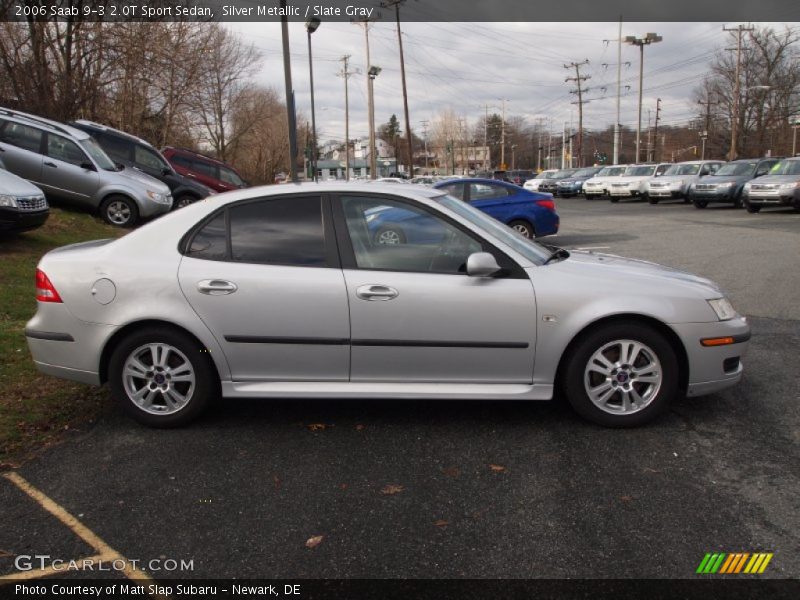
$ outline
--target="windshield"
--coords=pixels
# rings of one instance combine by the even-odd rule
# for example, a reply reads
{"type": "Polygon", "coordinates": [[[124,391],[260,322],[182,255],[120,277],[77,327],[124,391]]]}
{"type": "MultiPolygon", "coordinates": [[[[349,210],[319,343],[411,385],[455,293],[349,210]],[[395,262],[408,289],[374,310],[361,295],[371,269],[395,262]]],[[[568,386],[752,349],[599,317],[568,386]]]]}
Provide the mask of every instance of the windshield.
{"type": "Polygon", "coordinates": [[[753,162],[749,162],[745,163],[730,163],[722,166],[715,174],[717,176],[743,176],[752,174],[756,167],[757,163],[753,162]]]}
{"type": "Polygon", "coordinates": [[[574,174],[576,170],[574,169],[566,169],[558,171],[556,174],[555,172],[554,178],[565,178],[572,177],[574,174]]]}
{"type": "Polygon", "coordinates": [[[550,179],[555,177],[556,173],[555,171],[546,171],[539,173],[536,177],[536,179],[550,179]]]}
{"type": "Polygon", "coordinates": [[[534,241],[528,239],[485,213],[450,195],[443,195],[433,198],[439,203],[480,228],[507,245],[535,265],[542,265],[553,252],[534,241]]]}
{"type": "MultiPolygon", "coordinates": [[[[225,182],[241,187],[245,185],[244,182],[236,173],[229,169],[221,166],[219,170],[220,174],[220,179],[225,182]]],[[[397,182],[396,180],[392,180],[392,182],[397,182]]]]}
{"type": "Polygon", "coordinates": [[[81,141],[80,144],[83,148],[90,156],[100,169],[110,171],[115,171],[116,167],[113,162],[95,141],[92,137],[81,141]]]}
{"type": "Polygon", "coordinates": [[[594,175],[598,172],[598,168],[589,168],[583,169],[577,171],[573,176],[577,178],[584,177],[590,177],[594,175]]]}
{"type": "Polygon", "coordinates": [[[611,176],[620,176],[624,174],[626,170],[626,167],[608,167],[602,170],[607,171],[604,175],[611,176]]]}
{"type": "Polygon", "coordinates": [[[800,175],[800,160],[784,160],[773,166],[769,173],[771,175],[800,175]]]}
{"type": "Polygon", "coordinates": [[[664,176],[681,175],[696,175],[699,171],[702,165],[698,164],[676,164],[671,167],[665,172],[664,176]]]}
{"type": "Polygon", "coordinates": [[[647,165],[643,166],[635,166],[627,167],[624,173],[625,176],[652,176],[655,170],[655,165],[647,165]]]}

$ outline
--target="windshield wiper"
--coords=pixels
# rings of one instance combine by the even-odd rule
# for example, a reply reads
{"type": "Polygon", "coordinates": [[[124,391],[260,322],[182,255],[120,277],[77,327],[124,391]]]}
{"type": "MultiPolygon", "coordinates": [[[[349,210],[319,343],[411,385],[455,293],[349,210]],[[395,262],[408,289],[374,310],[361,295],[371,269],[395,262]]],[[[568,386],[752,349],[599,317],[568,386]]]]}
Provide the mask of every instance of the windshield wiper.
{"type": "Polygon", "coordinates": [[[544,261],[543,265],[546,265],[557,259],[565,259],[569,257],[570,253],[566,249],[555,246],[548,245],[548,248],[552,248],[552,254],[544,261]]]}

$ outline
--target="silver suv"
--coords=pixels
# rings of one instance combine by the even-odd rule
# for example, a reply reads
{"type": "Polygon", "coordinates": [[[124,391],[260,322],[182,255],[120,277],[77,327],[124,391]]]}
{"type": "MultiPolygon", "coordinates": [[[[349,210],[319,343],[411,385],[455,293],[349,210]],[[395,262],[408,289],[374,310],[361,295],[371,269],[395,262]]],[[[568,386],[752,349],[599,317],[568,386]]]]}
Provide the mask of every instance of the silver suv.
{"type": "Polygon", "coordinates": [[[9,171],[37,185],[50,197],[77,203],[99,211],[104,220],[114,226],[131,227],[142,217],[153,216],[170,211],[172,198],[169,188],[159,181],[134,169],[118,167],[87,133],[60,123],[10,109],[0,108],[0,155],[9,171]]]}

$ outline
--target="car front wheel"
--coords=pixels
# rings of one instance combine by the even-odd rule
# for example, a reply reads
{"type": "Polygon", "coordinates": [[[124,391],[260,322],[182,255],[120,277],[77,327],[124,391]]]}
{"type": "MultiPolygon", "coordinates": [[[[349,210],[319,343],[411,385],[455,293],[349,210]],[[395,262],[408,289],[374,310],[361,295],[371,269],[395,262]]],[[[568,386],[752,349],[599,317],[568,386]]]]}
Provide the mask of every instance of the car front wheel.
{"type": "Polygon", "coordinates": [[[761,206],[758,206],[752,205],[748,203],[747,202],[746,207],[747,212],[753,214],[757,213],[761,210],[761,206]]]}
{"type": "Polygon", "coordinates": [[[100,213],[103,219],[109,224],[120,227],[133,227],[139,219],[139,214],[138,207],[134,201],[126,196],[116,195],[105,199],[100,208],[100,213]]]}
{"type": "Polygon", "coordinates": [[[218,394],[219,386],[215,368],[206,350],[188,335],[176,330],[147,328],[126,338],[113,350],[109,364],[109,381],[112,393],[128,414],[141,423],[153,427],[164,428],[181,426],[196,418],[204,409],[210,400],[218,394]]]}
{"type": "Polygon", "coordinates": [[[186,194],[176,199],[173,205],[172,209],[175,210],[180,209],[193,203],[198,200],[193,196],[186,194]]]}
{"type": "Polygon", "coordinates": [[[693,202],[695,207],[699,209],[703,209],[707,207],[708,205],[708,201],[704,200],[693,199],[695,200],[693,202]]]}
{"type": "Polygon", "coordinates": [[[612,323],[598,328],[581,338],[568,360],[564,374],[563,388],[572,407],[583,417],[602,426],[613,427],[626,427],[639,426],[652,420],[663,412],[678,393],[678,362],[673,348],[660,332],[645,324],[628,324],[612,323]]]}

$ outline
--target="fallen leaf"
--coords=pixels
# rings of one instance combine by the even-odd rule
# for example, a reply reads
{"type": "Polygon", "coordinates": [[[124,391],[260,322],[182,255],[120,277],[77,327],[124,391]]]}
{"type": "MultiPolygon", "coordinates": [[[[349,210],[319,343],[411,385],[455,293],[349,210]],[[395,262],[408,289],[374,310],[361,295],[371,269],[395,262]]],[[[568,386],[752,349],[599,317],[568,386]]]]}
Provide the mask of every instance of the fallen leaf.
{"type": "Polygon", "coordinates": [[[628,502],[632,501],[634,499],[630,496],[624,495],[619,498],[621,501],[628,502]]]}
{"type": "Polygon", "coordinates": [[[357,424],[355,427],[356,430],[359,431],[363,431],[365,428],[366,427],[362,424],[357,424]]]}
{"type": "Polygon", "coordinates": [[[446,520],[441,519],[434,522],[434,525],[441,528],[445,527],[450,523],[446,520]]]}
{"type": "Polygon", "coordinates": [[[318,546],[323,540],[324,536],[320,535],[318,536],[314,536],[310,538],[304,543],[307,548],[314,548],[318,546]]]}
{"type": "Polygon", "coordinates": [[[8,557],[13,556],[13,554],[7,551],[0,549],[0,557],[8,557]]]}
{"type": "Polygon", "coordinates": [[[460,470],[456,467],[451,467],[442,470],[443,474],[444,474],[451,477],[458,477],[460,474],[460,470]]]}
{"type": "Polygon", "coordinates": [[[307,428],[311,431],[318,431],[325,430],[328,426],[327,424],[321,423],[315,423],[307,425],[307,428]]]}
{"type": "Polygon", "coordinates": [[[506,469],[506,467],[499,465],[494,464],[490,464],[489,466],[492,471],[495,472],[504,472],[506,469]]]}
{"type": "Polygon", "coordinates": [[[381,489],[380,493],[384,495],[393,495],[401,492],[404,490],[404,486],[395,484],[390,484],[385,486],[381,489]]]}

